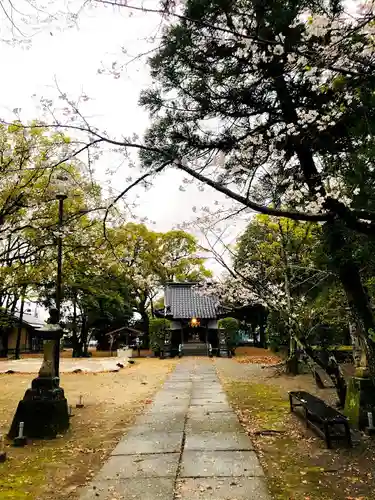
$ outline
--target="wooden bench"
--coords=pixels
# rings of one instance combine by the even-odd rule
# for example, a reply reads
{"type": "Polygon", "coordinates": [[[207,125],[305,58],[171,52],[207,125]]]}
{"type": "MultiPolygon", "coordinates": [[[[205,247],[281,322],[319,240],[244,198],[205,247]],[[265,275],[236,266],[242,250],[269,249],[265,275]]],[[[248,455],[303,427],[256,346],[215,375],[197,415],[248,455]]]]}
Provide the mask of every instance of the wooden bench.
{"type": "Polygon", "coordinates": [[[316,433],[326,441],[327,448],[332,448],[332,440],[346,440],[348,447],[352,446],[350,427],[347,417],[328,405],[321,399],[304,391],[289,391],[290,409],[292,413],[296,407],[301,407],[303,411],[302,415],[305,418],[307,427],[311,427],[316,433]],[[335,432],[336,427],[341,427],[341,432],[335,432]]]}

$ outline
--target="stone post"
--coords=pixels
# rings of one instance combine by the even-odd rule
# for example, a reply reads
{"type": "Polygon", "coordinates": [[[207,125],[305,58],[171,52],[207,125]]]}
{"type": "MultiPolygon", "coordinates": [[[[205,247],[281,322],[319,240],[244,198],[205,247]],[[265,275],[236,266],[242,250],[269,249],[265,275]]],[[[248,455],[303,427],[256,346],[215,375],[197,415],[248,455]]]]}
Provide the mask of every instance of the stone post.
{"type": "Polygon", "coordinates": [[[349,379],[348,383],[344,413],[349,419],[351,425],[362,430],[368,426],[368,412],[374,412],[375,406],[375,394],[374,385],[369,376],[368,362],[361,329],[355,320],[352,320],[349,327],[353,346],[353,355],[355,366],[355,375],[349,379]]]}
{"type": "Polygon", "coordinates": [[[26,391],[23,399],[19,403],[8,436],[11,439],[17,436],[20,421],[24,423],[24,433],[27,438],[54,438],[65,431],[69,428],[69,414],[67,401],[64,394],[64,390],[59,386],[59,365],[56,359],[59,355],[60,341],[63,331],[59,324],[49,324],[37,331],[37,335],[44,340],[44,358],[37,378],[32,381],[31,388],[26,391]]]}

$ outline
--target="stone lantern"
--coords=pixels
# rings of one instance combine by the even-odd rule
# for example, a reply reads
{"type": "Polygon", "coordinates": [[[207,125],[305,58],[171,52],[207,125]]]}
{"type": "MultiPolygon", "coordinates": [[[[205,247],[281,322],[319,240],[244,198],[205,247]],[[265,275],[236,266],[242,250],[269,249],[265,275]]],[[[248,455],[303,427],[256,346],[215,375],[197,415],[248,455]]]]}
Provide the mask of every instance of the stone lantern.
{"type": "Polygon", "coordinates": [[[44,358],[37,378],[32,381],[31,388],[27,389],[23,399],[19,403],[8,436],[11,440],[17,436],[20,422],[24,422],[24,433],[27,438],[54,438],[59,434],[65,431],[69,428],[69,414],[67,401],[64,394],[64,390],[60,387],[59,380],[59,366],[60,342],[63,332],[62,326],[58,323],[58,313],[56,309],[50,310],[50,318],[49,323],[37,331],[36,335],[43,340],[44,346],[44,358]]]}

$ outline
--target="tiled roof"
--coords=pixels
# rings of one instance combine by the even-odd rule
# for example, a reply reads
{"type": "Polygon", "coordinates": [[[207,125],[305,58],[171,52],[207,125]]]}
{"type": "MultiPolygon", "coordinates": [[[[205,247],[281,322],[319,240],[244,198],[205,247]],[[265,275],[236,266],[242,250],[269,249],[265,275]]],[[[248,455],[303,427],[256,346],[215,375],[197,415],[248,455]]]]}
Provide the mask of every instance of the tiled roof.
{"type": "Polygon", "coordinates": [[[164,301],[165,305],[170,307],[170,315],[177,319],[190,319],[194,317],[202,319],[215,319],[217,316],[217,301],[213,298],[199,294],[193,287],[197,283],[171,283],[165,286],[165,297],[164,301]]]}
{"type": "MultiPolygon", "coordinates": [[[[30,314],[24,312],[23,317],[23,322],[32,327],[37,329],[42,327],[45,325],[45,321],[30,314]]],[[[14,315],[18,320],[20,317],[20,313],[15,311],[14,315]]]]}

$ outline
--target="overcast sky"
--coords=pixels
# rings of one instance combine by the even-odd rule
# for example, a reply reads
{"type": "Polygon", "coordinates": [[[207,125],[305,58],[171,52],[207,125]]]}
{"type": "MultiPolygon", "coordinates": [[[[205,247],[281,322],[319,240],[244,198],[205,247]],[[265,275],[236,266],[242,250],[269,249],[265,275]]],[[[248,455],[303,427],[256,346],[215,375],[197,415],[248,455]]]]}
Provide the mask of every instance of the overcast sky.
{"type": "MultiPolygon", "coordinates": [[[[87,9],[80,13],[76,28],[69,28],[61,21],[44,26],[32,37],[31,44],[18,43],[11,45],[1,43],[2,75],[0,82],[0,116],[7,119],[13,118],[13,108],[21,108],[21,118],[25,120],[41,117],[41,111],[38,106],[40,97],[49,97],[59,104],[55,82],[74,100],[84,93],[92,99],[81,107],[91,123],[115,136],[137,134],[142,135],[148,124],[148,114],[137,105],[140,91],[151,84],[145,58],[130,63],[117,79],[106,71],[99,73],[99,69],[111,68],[113,62],[123,65],[139,54],[152,49],[152,45],[146,38],[158,33],[160,19],[157,14],[134,13],[130,18],[128,10],[100,6],[87,9]]],[[[207,187],[202,193],[195,185],[188,186],[185,192],[179,191],[184,175],[176,171],[170,170],[156,180],[151,190],[138,192],[139,196],[136,216],[147,217],[156,223],[151,227],[164,232],[196,217],[193,208],[205,206],[214,207],[215,200],[228,206],[228,202],[219,194],[207,187]]],[[[96,177],[102,184],[108,179],[105,172],[109,168],[118,170],[111,181],[115,189],[120,190],[127,186],[126,178],[136,173],[124,164],[120,165],[119,157],[115,155],[105,155],[96,166],[96,177]]],[[[33,32],[33,28],[37,23],[27,26],[16,20],[16,25],[27,35],[33,32]]],[[[226,232],[228,242],[232,242],[238,231],[235,223],[226,232]]],[[[51,2],[55,9],[66,10],[68,5],[64,2],[51,2]]],[[[6,38],[4,19],[1,19],[1,38],[6,38]]],[[[78,3],[74,1],[68,4],[71,11],[77,10],[78,3]]],[[[210,260],[210,266],[218,273],[221,269],[210,260]]],[[[149,0],[148,5],[157,6],[156,0],[149,0]]],[[[22,41],[22,37],[15,31],[15,35],[22,41]]],[[[239,221],[237,226],[244,227],[239,221]]],[[[24,0],[18,0],[22,6],[24,0]]]]}

